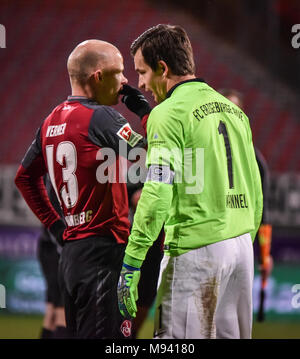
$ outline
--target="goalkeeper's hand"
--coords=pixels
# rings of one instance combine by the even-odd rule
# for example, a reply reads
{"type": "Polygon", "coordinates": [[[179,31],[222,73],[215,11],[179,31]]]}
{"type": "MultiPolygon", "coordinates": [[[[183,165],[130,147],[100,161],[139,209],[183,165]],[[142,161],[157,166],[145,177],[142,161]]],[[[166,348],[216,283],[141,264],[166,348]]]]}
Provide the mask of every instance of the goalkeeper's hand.
{"type": "Polygon", "coordinates": [[[118,304],[120,312],[124,317],[129,319],[136,316],[137,309],[136,302],[138,298],[138,290],[137,288],[140,277],[140,269],[128,265],[123,263],[119,279],[117,291],[118,299],[118,304]]]}
{"type": "Polygon", "coordinates": [[[128,109],[136,114],[142,119],[145,115],[150,113],[152,109],[144,95],[137,89],[126,84],[123,87],[122,91],[119,93],[124,95],[122,98],[122,102],[126,105],[128,109]]]}

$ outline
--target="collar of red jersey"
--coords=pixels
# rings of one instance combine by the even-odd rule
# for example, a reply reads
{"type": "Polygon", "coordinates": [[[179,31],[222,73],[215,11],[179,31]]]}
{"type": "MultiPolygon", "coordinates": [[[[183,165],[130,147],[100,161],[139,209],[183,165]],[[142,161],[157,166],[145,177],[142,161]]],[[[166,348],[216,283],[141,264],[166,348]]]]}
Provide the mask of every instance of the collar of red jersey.
{"type": "Polygon", "coordinates": [[[67,100],[70,101],[78,101],[82,100],[81,101],[87,100],[89,99],[85,96],[75,96],[69,95],[71,96],[68,96],[67,100]]]}

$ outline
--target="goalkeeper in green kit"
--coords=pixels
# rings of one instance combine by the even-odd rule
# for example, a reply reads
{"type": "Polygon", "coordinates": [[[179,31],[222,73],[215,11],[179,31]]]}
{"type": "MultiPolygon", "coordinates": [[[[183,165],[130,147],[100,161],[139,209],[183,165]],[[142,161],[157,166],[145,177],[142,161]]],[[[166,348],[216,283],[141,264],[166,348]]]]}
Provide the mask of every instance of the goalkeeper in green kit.
{"type": "Polygon", "coordinates": [[[161,263],[156,304],[154,336],[159,339],[228,338],[251,338],[252,322],[253,248],[252,244],[261,221],[262,209],[262,196],[261,181],[253,147],[251,130],[247,116],[235,105],[206,84],[203,80],[196,78],[192,47],[185,31],[180,26],[158,25],[147,30],[132,43],[131,48],[136,70],[139,76],[139,87],[152,93],[158,105],[152,110],[147,123],[148,150],[147,161],[148,174],[137,208],[123,263],[118,286],[118,298],[120,311],[126,317],[135,317],[138,284],[141,266],[148,250],[164,226],[165,235],[164,256],[161,263]]]}

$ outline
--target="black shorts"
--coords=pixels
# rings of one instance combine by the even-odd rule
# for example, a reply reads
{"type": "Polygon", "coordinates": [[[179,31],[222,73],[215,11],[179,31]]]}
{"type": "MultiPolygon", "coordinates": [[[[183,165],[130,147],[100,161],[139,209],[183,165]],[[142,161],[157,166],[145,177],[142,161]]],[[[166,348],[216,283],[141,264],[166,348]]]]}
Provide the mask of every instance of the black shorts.
{"type": "Polygon", "coordinates": [[[60,257],[57,251],[57,246],[52,242],[46,229],[44,229],[39,238],[38,243],[37,250],[37,254],[46,283],[46,302],[50,303],[54,305],[54,307],[63,307],[63,300],[59,284],[58,272],[59,258],[60,257]]]}
{"type": "Polygon", "coordinates": [[[131,334],[131,321],[125,320],[120,313],[118,306],[117,293],[117,286],[125,250],[125,245],[118,244],[111,238],[95,237],[94,237],[66,243],[63,248],[61,256],[61,267],[64,283],[64,297],[66,318],[67,326],[77,338],[94,338],[105,339],[130,338],[131,334]]]}

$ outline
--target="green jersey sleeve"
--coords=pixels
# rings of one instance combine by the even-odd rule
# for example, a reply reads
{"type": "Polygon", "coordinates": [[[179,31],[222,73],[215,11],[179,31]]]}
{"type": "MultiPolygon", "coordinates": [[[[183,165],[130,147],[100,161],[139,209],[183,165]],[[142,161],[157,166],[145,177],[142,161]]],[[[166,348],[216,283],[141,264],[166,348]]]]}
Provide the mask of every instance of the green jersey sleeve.
{"type": "Polygon", "coordinates": [[[135,213],[133,226],[125,254],[124,262],[135,267],[140,267],[144,259],[149,248],[157,238],[163,226],[169,211],[171,205],[173,194],[173,182],[175,174],[181,171],[181,161],[183,142],[183,132],[179,122],[175,125],[177,120],[170,114],[166,113],[161,117],[162,111],[158,117],[155,108],[150,115],[147,126],[148,142],[147,159],[148,175],[135,213]]]}

